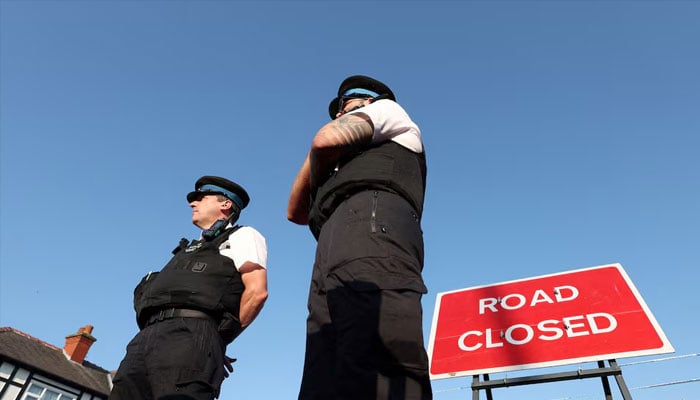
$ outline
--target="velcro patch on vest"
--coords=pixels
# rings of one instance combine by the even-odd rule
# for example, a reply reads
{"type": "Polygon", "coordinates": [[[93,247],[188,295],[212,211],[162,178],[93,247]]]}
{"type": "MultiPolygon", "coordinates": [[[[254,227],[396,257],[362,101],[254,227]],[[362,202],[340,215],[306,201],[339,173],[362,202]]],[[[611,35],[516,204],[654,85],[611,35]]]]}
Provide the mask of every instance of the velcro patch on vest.
{"type": "Polygon", "coordinates": [[[202,272],[206,269],[207,265],[206,263],[202,262],[195,262],[192,268],[192,271],[195,272],[202,272]]]}

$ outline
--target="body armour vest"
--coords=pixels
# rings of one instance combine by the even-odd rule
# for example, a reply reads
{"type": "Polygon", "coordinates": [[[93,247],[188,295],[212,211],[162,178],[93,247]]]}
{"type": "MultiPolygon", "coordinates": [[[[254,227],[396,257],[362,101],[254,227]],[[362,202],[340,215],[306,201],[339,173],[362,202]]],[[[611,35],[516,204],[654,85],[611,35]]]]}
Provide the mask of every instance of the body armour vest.
{"type": "Polygon", "coordinates": [[[392,141],[388,141],[362,151],[340,165],[312,196],[312,202],[309,214],[309,228],[317,240],[322,227],[340,203],[352,195],[363,190],[374,189],[392,192],[401,195],[413,206],[418,215],[422,215],[426,178],[426,162],[424,153],[416,153],[392,141]]]}
{"type": "Polygon", "coordinates": [[[173,251],[174,256],[159,273],[151,273],[143,278],[134,291],[134,306],[139,326],[143,328],[147,319],[153,312],[167,308],[188,308],[203,311],[220,320],[230,312],[237,320],[239,316],[240,298],[244,288],[241,277],[232,259],[220,254],[219,247],[239,226],[227,230],[212,240],[208,241],[194,241],[190,244],[186,239],[182,239],[179,246],[173,251]]]}

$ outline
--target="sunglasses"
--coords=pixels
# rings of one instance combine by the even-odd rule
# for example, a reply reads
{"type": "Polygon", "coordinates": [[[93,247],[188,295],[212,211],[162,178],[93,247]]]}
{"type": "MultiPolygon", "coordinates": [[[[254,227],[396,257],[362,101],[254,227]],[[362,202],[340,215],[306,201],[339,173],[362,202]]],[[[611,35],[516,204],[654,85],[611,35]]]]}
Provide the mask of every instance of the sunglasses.
{"type": "MultiPolygon", "coordinates": [[[[338,112],[342,113],[343,114],[347,113],[343,111],[344,106],[351,101],[359,99],[360,100],[364,100],[372,98],[371,96],[343,96],[345,97],[340,97],[338,101],[338,112]]],[[[355,108],[352,109],[347,111],[348,112],[354,110],[355,108]]]]}

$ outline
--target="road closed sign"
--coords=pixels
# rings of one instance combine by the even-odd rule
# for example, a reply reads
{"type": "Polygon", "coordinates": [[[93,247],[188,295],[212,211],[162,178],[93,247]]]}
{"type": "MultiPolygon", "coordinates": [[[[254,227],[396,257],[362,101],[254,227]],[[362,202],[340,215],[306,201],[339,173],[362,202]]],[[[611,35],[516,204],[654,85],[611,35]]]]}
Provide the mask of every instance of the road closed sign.
{"type": "Polygon", "coordinates": [[[482,374],[561,365],[582,362],[674,352],[673,348],[641,296],[620,264],[613,264],[489,285],[438,293],[429,341],[430,373],[432,379],[482,374]]]}

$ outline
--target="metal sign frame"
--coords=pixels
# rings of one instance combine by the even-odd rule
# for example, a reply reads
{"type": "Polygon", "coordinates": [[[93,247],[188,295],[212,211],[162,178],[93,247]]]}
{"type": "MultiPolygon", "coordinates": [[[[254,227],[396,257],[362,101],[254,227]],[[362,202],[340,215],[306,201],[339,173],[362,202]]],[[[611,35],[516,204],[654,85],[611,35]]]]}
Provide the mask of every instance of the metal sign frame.
{"type": "Polygon", "coordinates": [[[600,377],[605,396],[605,400],[612,400],[613,398],[608,377],[613,375],[624,400],[633,400],[622,375],[622,370],[617,364],[615,359],[609,359],[607,368],[602,360],[597,361],[598,368],[590,369],[579,369],[575,371],[547,374],[528,376],[509,379],[489,380],[489,374],[483,374],[483,380],[481,380],[480,375],[474,375],[471,387],[472,389],[472,400],[479,400],[481,390],[485,390],[487,400],[493,400],[492,389],[513,386],[519,386],[533,384],[555,382],[569,380],[595,378],[600,377]]]}

